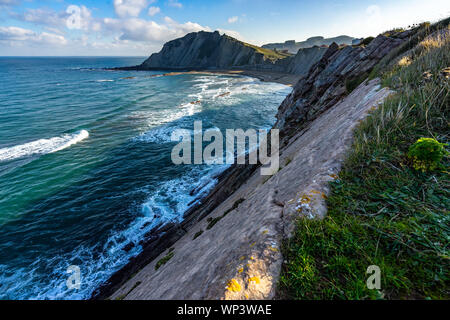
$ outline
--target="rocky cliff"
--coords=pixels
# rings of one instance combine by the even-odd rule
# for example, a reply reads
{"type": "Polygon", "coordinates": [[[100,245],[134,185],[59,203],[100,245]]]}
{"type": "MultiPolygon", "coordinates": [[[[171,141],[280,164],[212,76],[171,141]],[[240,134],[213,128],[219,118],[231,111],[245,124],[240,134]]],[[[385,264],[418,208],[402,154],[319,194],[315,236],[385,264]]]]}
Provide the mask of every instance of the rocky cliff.
{"type": "Polygon", "coordinates": [[[235,69],[274,72],[293,74],[302,76],[306,75],[310,67],[321,58],[326,49],[315,46],[315,47],[301,50],[295,55],[283,53],[269,49],[261,48],[235,39],[226,35],[222,35],[218,32],[207,32],[202,31],[195,33],[191,33],[181,38],[166,43],[160,52],[152,54],[149,58],[136,68],[142,70],[231,70],[235,69]]]}
{"type": "Polygon", "coordinates": [[[286,50],[291,53],[296,54],[299,49],[310,48],[316,46],[324,46],[322,45],[328,46],[333,43],[337,43],[339,45],[351,45],[354,38],[345,35],[329,38],[325,38],[321,36],[311,37],[304,41],[298,42],[293,41],[295,40],[289,40],[282,43],[271,43],[263,45],[262,48],[272,49],[273,50],[275,49],[279,51],[286,50]]]}
{"type": "Polygon", "coordinates": [[[394,48],[406,41],[410,34],[410,30],[398,34],[394,37],[378,36],[366,47],[362,46],[356,47],[349,46],[339,47],[335,42],[328,48],[319,61],[312,66],[307,76],[300,79],[289,96],[283,102],[279,108],[275,127],[281,130],[280,136],[285,144],[292,135],[303,128],[320,114],[334,105],[353,90],[366,78],[377,63],[394,48]]]}
{"type": "Polygon", "coordinates": [[[165,44],[160,52],[152,54],[142,65],[142,68],[151,69],[224,69],[232,67],[264,65],[275,65],[276,61],[286,58],[290,55],[281,54],[244,43],[226,35],[220,35],[218,31],[214,32],[208,32],[200,31],[200,32],[188,34],[182,38],[176,39],[165,44]]]}
{"type": "Polygon", "coordinates": [[[108,297],[114,290],[113,299],[217,299],[221,298],[260,299],[273,297],[274,291],[282,260],[280,249],[282,239],[288,234],[305,196],[312,201],[303,209],[305,214],[322,215],[324,209],[323,198],[327,191],[327,183],[339,169],[340,162],[351,141],[352,130],[369,109],[381,102],[390,92],[385,89],[380,90],[378,80],[364,81],[368,74],[377,63],[394,49],[407,41],[410,33],[404,32],[391,37],[379,36],[366,47],[340,47],[336,44],[332,44],[294,87],[292,92],[279,107],[275,127],[280,129],[281,144],[280,149],[280,171],[269,178],[260,175],[257,165],[235,165],[219,177],[219,182],[201,204],[187,212],[181,224],[165,226],[162,235],[143,242],[144,251],[93,295],[97,297],[108,297]],[[158,261],[166,261],[162,268],[155,267],[158,261]],[[137,271],[135,276],[120,287],[123,282],[137,271]],[[171,251],[163,251],[170,246],[174,246],[171,251]],[[314,202],[315,211],[310,211],[314,202]],[[159,255],[152,263],[147,263],[159,255]]]}

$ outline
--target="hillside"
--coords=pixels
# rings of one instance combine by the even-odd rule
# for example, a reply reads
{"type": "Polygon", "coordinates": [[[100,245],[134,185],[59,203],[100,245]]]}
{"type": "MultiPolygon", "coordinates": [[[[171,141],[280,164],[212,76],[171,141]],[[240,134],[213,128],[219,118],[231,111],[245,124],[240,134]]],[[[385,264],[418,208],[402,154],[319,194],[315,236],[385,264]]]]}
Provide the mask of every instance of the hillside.
{"type": "Polygon", "coordinates": [[[396,89],[379,108],[372,108],[370,116],[357,127],[352,145],[339,174],[334,176],[325,205],[328,210],[327,217],[322,220],[299,219],[296,223],[296,229],[291,238],[284,243],[283,254],[285,260],[279,284],[279,297],[287,299],[449,299],[449,256],[448,247],[450,234],[448,209],[450,205],[449,180],[449,158],[444,151],[449,142],[450,68],[450,18],[434,25],[424,24],[414,29],[408,41],[399,46],[381,60],[370,74],[370,78],[382,77],[382,86],[396,89]],[[379,267],[381,277],[379,288],[369,291],[365,281],[368,277],[365,270],[372,265],[379,267]],[[420,160],[411,156],[413,146],[419,144],[419,139],[435,142],[426,146],[426,157],[420,160]],[[432,162],[430,157],[433,152],[431,146],[440,144],[442,161],[432,162]]]}
{"type": "Polygon", "coordinates": [[[277,61],[290,57],[290,54],[281,54],[269,49],[262,48],[242,42],[226,35],[220,35],[218,31],[214,32],[208,32],[200,31],[200,32],[188,34],[182,38],[176,39],[165,44],[160,52],[152,54],[141,66],[144,69],[196,69],[214,69],[249,66],[266,65],[270,65],[275,66],[277,61]]]}

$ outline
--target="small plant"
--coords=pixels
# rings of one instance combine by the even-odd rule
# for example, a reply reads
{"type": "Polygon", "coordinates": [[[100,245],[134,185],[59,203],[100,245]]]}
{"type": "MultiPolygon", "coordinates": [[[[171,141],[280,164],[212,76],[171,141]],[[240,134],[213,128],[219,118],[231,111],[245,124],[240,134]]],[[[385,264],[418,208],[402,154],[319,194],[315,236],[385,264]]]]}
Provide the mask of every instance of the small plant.
{"type": "Polygon", "coordinates": [[[414,144],[410,146],[409,150],[408,155],[413,161],[413,166],[416,170],[420,170],[423,172],[435,170],[436,168],[440,166],[440,163],[444,156],[448,154],[445,148],[446,144],[438,142],[438,141],[432,138],[419,138],[414,144]]]}
{"type": "Polygon", "coordinates": [[[222,216],[217,217],[210,220],[212,221],[209,221],[209,223],[206,228],[208,230],[209,230],[218,222],[224,217],[222,216]]]}
{"type": "Polygon", "coordinates": [[[201,230],[196,233],[195,234],[193,238],[193,240],[194,240],[199,237],[199,236],[203,234],[203,232],[205,231],[201,230]]]}
{"type": "Polygon", "coordinates": [[[215,218],[209,217],[207,220],[209,223],[206,228],[208,230],[212,228],[212,227],[229,213],[234,210],[238,208],[238,206],[246,199],[241,198],[234,202],[233,206],[224,212],[223,215],[215,218]]]}
{"type": "Polygon", "coordinates": [[[349,79],[351,78],[346,79],[345,85],[346,87],[347,93],[349,94],[355,89],[368,78],[368,73],[365,73],[361,75],[354,78],[349,79]]]}
{"type": "Polygon", "coordinates": [[[285,165],[286,166],[291,163],[292,160],[289,156],[286,160],[285,165]]]}
{"type": "Polygon", "coordinates": [[[166,263],[174,256],[174,252],[173,251],[169,253],[164,257],[157,262],[155,266],[155,270],[157,270],[166,263]]]}

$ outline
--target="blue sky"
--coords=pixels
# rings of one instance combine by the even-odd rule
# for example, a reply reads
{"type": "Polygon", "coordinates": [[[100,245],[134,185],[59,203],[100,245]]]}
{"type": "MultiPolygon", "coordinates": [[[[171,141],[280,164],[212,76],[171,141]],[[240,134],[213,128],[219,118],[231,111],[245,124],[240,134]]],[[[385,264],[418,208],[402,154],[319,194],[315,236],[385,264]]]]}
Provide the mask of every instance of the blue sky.
{"type": "Polygon", "coordinates": [[[405,0],[389,1],[361,0],[357,1],[337,0],[297,1],[289,0],[129,0],[0,0],[0,55],[73,55],[110,55],[145,56],[160,49],[165,42],[192,32],[202,30],[212,31],[217,30],[245,41],[260,45],[265,43],[292,40],[302,41],[309,37],[318,35],[328,37],[342,35],[357,37],[374,36],[386,30],[396,27],[405,27],[411,24],[426,21],[436,21],[450,15],[450,0],[405,0]]]}

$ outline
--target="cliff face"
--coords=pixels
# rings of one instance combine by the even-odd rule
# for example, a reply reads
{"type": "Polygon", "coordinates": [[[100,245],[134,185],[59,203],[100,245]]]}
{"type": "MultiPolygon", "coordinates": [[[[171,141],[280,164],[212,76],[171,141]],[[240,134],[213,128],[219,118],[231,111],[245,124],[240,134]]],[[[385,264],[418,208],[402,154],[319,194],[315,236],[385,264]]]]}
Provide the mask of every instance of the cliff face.
{"type": "Polygon", "coordinates": [[[380,35],[376,38],[366,47],[356,47],[348,46],[341,48],[334,43],[328,48],[319,61],[312,66],[308,75],[300,79],[291,92],[279,107],[275,127],[280,129],[280,136],[285,144],[294,133],[303,128],[320,114],[334,105],[363,81],[378,62],[393,49],[405,41],[409,35],[409,31],[405,31],[394,38],[380,35]]]}
{"type": "Polygon", "coordinates": [[[181,38],[169,42],[165,44],[160,52],[152,54],[139,68],[146,70],[156,69],[175,70],[193,70],[238,69],[287,73],[305,76],[312,65],[320,59],[326,50],[326,48],[314,47],[300,50],[295,56],[288,54],[261,48],[247,44],[226,35],[220,35],[219,32],[202,32],[191,33],[181,38]]]}
{"type": "Polygon", "coordinates": [[[235,66],[267,64],[273,64],[263,54],[257,51],[254,47],[248,46],[241,42],[228,36],[219,34],[219,32],[202,32],[191,33],[181,38],[166,43],[160,52],[152,54],[141,66],[145,68],[162,68],[175,69],[198,68],[229,68],[235,66]]]}
{"type": "Polygon", "coordinates": [[[319,47],[316,46],[314,47],[302,49],[299,49],[297,53],[290,61],[286,68],[286,72],[303,76],[306,76],[313,65],[321,59],[327,50],[327,48],[319,47]]]}

